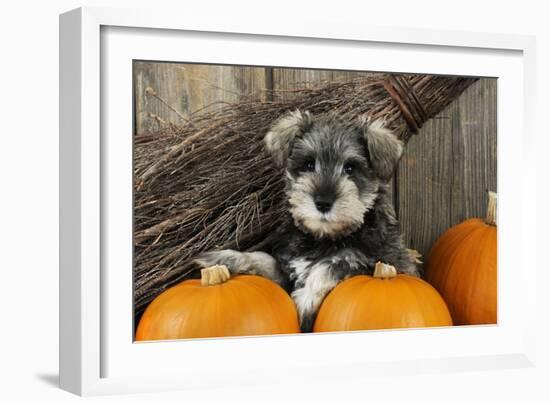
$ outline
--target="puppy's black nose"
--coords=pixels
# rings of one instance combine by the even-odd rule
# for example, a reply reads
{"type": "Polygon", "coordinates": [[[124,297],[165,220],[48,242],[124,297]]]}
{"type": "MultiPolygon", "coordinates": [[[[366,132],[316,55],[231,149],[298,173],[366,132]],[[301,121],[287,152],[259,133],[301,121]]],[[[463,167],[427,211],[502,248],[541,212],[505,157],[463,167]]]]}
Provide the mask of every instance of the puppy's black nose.
{"type": "Polygon", "coordinates": [[[332,207],[334,200],[332,197],[322,196],[316,196],[314,200],[317,210],[321,212],[322,213],[326,213],[330,211],[332,207]]]}

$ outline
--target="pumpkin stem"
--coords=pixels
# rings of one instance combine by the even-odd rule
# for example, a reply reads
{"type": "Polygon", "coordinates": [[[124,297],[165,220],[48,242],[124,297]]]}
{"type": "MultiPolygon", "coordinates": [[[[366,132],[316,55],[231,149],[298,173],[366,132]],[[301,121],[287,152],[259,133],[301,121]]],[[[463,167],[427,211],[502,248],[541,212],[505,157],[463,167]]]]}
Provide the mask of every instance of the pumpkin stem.
{"type": "Polygon", "coordinates": [[[221,284],[227,281],[230,277],[230,273],[226,265],[216,265],[202,269],[201,270],[201,286],[208,286],[221,284]]]}
{"type": "Polygon", "coordinates": [[[488,202],[487,213],[485,221],[488,225],[491,225],[496,226],[497,212],[497,193],[490,191],[488,193],[488,202]]]}
{"type": "Polygon", "coordinates": [[[391,265],[383,263],[379,261],[378,261],[375,266],[374,272],[373,276],[374,278],[389,279],[393,278],[397,276],[397,271],[395,267],[391,265]]]}

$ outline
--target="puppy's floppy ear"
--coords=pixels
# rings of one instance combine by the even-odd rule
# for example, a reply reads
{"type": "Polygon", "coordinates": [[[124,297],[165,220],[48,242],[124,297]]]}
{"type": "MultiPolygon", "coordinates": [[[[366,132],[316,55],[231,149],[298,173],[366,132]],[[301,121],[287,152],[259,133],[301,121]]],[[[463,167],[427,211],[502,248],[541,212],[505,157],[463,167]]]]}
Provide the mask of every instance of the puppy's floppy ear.
{"type": "Polygon", "coordinates": [[[285,114],[275,121],[270,128],[264,139],[265,147],[272,156],[277,166],[282,168],[286,163],[290,149],[295,138],[300,136],[308,130],[312,124],[312,118],[309,112],[304,112],[297,110],[285,114]]]}
{"type": "Polygon", "coordinates": [[[403,152],[404,145],[395,135],[392,131],[384,127],[383,122],[379,120],[374,122],[363,122],[364,137],[368,150],[371,163],[376,174],[383,180],[389,180],[391,177],[403,152]]]}

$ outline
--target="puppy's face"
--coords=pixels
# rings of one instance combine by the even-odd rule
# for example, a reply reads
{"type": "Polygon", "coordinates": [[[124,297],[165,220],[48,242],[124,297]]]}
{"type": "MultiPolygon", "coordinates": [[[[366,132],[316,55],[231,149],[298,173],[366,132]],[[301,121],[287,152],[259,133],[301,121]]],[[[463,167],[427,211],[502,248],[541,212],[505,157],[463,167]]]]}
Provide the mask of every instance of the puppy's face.
{"type": "Polygon", "coordinates": [[[380,182],[369,165],[367,151],[363,141],[361,131],[354,127],[347,127],[334,122],[330,124],[315,124],[305,133],[294,141],[288,157],[286,170],[288,183],[287,193],[290,211],[297,226],[319,238],[325,237],[334,238],[346,235],[354,231],[362,225],[365,212],[372,207],[376,197],[380,182]]]}
{"type": "Polygon", "coordinates": [[[402,146],[392,133],[378,125],[368,127],[358,124],[343,122],[334,117],[312,118],[309,114],[296,111],[284,116],[274,124],[265,139],[266,145],[278,164],[286,166],[287,190],[289,209],[296,226],[318,238],[336,239],[350,234],[362,226],[365,213],[374,205],[380,185],[390,178],[402,151],[402,146]]]}

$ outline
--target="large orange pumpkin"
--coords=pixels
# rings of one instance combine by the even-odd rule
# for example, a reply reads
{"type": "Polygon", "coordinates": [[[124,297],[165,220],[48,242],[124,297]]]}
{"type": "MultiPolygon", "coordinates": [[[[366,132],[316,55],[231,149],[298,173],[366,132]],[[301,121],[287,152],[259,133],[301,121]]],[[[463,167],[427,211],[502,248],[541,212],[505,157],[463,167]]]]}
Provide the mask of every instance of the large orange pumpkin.
{"type": "Polygon", "coordinates": [[[393,266],[388,265],[378,262],[373,276],[361,275],[345,280],[332,290],[322,303],[314,327],[314,332],[381,329],[444,326],[452,326],[452,321],[445,302],[433,287],[419,278],[413,276],[398,274],[393,266]]]}
{"type": "Polygon", "coordinates": [[[497,237],[496,216],[497,194],[490,192],[487,216],[485,220],[476,218],[467,220],[446,231],[436,242],[430,252],[426,270],[426,278],[442,295],[449,307],[454,323],[459,325],[470,324],[495,324],[497,320],[497,237]]]}
{"type": "Polygon", "coordinates": [[[262,335],[273,334],[296,333],[300,332],[296,308],[287,293],[275,283],[262,277],[250,275],[238,275],[231,278],[226,266],[214,266],[201,271],[202,280],[187,280],[163,292],[148,306],[139,323],[136,334],[136,341],[235,336],[262,335]]]}

